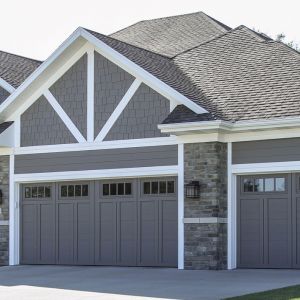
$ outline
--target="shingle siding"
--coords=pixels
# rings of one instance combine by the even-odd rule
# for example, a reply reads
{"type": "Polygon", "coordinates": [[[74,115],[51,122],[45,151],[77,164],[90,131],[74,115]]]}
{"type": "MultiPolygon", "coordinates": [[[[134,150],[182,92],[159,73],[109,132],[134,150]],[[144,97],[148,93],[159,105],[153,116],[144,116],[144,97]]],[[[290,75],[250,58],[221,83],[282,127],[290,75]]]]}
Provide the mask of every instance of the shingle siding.
{"type": "Polygon", "coordinates": [[[77,61],[62,77],[51,86],[50,91],[82,134],[85,138],[87,135],[87,55],[85,55],[77,61]]]}
{"type": "Polygon", "coordinates": [[[170,102],[165,98],[144,84],[142,84],[136,92],[106,137],[105,140],[135,139],[142,138],[148,138],[166,136],[166,134],[162,134],[156,125],[160,124],[169,113],[170,109],[170,102]]]}
{"type": "Polygon", "coordinates": [[[95,79],[94,84],[95,106],[95,123],[94,127],[95,137],[96,137],[120,101],[127,91],[134,80],[134,77],[122,69],[99,54],[95,52],[95,72],[94,77],[95,79]]]}
{"type": "Polygon", "coordinates": [[[75,143],[77,142],[55,111],[53,109],[44,96],[42,96],[30,107],[21,115],[21,146],[49,145],[58,144],[75,143]]]}
{"type": "Polygon", "coordinates": [[[5,89],[0,86],[0,104],[11,94],[5,90],[5,89]]]}

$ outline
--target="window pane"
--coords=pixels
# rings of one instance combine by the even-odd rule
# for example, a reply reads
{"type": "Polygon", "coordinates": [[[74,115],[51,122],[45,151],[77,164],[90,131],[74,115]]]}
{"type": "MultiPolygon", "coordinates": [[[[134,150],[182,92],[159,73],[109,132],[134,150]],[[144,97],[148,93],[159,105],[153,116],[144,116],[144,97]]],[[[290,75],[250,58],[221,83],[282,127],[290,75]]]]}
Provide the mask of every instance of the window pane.
{"type": "Polygon", "coordinates": [[[285,191],[285,178],[276,178],[275,181],[276,187],[276,191],[285,191]]]}
{"type": "Polygon", "coordinates": [[[108,196],[109,194],[109,184],[103,184],[103,194],[104,196],[108,196]]]}
{"type": "Polygon", "coordinates": [[[159,193],[161,194],[165,194],[167,189],[167,186],[165,181],[160,181],[159,184],[159,193]]]}
{"type": "Polygon", "coordinates": [[[244,192],[253,192],[253,186],[254,188],[253,179],[244,179],[243,183],[244,185],[244,192]]]}
{"type": "Polygon", "coordinates": [[[37,196],[37,187],[32,187],[32,198],[36,198],[37,196]]]}
{"type": "Polygon", "coordinates": [[[131,183],[125,183],[125,195],[131,195],[131,183]]]}
{"type": "Polygon", "coordinates": [[[74,197],[74,186],[73,185],[69,185],[68,188],[68,197],[74,197]]]}
{"type": "Polygon", "coordinates": [[[40,186],[39,188],[38,186],[38,197],[40,198],[44,198],[44,186],[40,186]]]}
{"type": "Polygon", "coordinates": [[[82,196],[83,196],[87,197],[88,195],[88,185],[82,185],[82,196]]]}
{"type": "Polygon", "coordinates": [[[264,180],[261,178],[262,179],[257,179],[257,177],[254,181],[254,191],[257,192],[263,192],[264,189],[263,184],[264,180]]]}
{"type": "Polygon", "coordinates": [[[118,183],[118,195],[124,195],[124,183],[118,183]]]}
{"type": "Polygon", "coordinates": [[[158,194],[158,182],[156,181],[157,182],[152,182],[151,185],[151,193],[154,194],[158,194]]]}
{"type": "Polygon", "coordinates": [[[110,195],[116,195],[117,193],[117,185],[115,184],[110,184],[110,195]]]}
{"type": "Polygon", "coordinates": [[[61,197],[67,197],[67,186],[61,186],[61,197]]]}
{"type": "Polygon", "coordinates": [[[50,198],[51,196],[51,187],[50,186],[46,186],[45,189],[45,196],[46,198],[50,198]]]}
{"type": "Polygon", "coordinates": [[[25,190],[25,198],[31,198],[31,188],[30,187],[26,187],[25,190]]]}
{"type": "Polygon", "coordinates": [[[77,197],[81,197],[81,185],[76,185],[75,188],[75,196],[77,197]]]}
{"type": "Polygon", "coordinates": [[[269,192],[274,191],[274,178],[266,178],[265,181],[265,192],[269,192]]]}
{"type": "Polygon", "coordinates": [[[144,194],[150,194],[150,182],[144,182],[144,194]]]}
{"type": "Polygon", "coordinates": [[[167,188],[168,186],[167,191],[169,193],[174,193],[175,191],[175,182],[173,181],[168,181],[167,184],[167,188]]]}

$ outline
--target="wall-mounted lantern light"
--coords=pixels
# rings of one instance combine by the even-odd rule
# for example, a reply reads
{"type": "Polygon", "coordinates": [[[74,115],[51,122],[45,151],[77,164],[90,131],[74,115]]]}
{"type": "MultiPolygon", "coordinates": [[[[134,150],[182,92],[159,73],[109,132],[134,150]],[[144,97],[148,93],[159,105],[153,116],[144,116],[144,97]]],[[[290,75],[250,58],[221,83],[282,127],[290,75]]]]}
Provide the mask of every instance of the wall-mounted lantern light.
{"type": "Polygon", "coordinates": [[[4,204],[3,203],[3,193],[1,189],[0,190],[0,205],[4,204]]]}
{"type": "Polygon", "coordinates": [[[198,181],[191,181],[190,183],[186,184],[185,185],[185,196],[188,198],[199,198],[200,194],[200,182],[198,181]]]}

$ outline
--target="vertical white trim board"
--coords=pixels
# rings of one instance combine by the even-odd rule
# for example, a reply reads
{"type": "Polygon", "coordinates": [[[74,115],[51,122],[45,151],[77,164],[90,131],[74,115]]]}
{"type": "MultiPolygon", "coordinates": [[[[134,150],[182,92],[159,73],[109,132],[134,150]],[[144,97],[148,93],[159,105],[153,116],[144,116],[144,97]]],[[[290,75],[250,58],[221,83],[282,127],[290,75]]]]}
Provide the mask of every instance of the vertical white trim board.
{"type": "Polygon", "coordinates": [[[135,93],[141,84],[142,83],[139,79],[135,79],[134,81],[125,94],[105,124],[98,135],[95,140],[97,142],[101,142],[106,136],[121,114],[135,93]]]}
{"type": "Polygon", "coordinates": [[[85,139],[82,135],[78,129],[67,114],[66,113],[52,94],[49,90],[45,90],[44,95],[50,104],[56,112],[66,126],[79,143],[83,143],[87,141],[85,139]]]}
{"type": "Polygon", "coordinates": [[[94,140],[94,48],[92,48],[88,50],[87,55],[87,141],[89,142],[93,142],[94,140]]]}
{"type": "Polygon", "coordinates": [[[178,147],[178,269],[184,269],[184,144],[179,144],[178,147]]]}

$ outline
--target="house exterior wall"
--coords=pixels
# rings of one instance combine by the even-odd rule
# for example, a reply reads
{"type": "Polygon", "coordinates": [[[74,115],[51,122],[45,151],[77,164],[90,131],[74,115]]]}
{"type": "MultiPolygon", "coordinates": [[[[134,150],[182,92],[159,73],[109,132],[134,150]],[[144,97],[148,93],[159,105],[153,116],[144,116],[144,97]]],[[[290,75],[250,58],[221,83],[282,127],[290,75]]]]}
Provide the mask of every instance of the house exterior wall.
{"type": "Polygon", "coordinates": [[[21,115],[21,146],[23,147],[27,146],[44,145],[62,144],[71,143],[76,143],[77,141],[48,102],[46,98],[42,96],[21,115]]]}
{"type": "Polygon", "coordinates": [[[0,221],[0,265],[7,265],[9,257],[9,227],[7,223],[9,219],[9,156],[0,156],[0,188],[3,194],[3,203],[0,207],[1,208],[0,221]]]}
{"type": "Polygon", "coordinates": [[[136,92],[120,116],[107,135],[105,140],[117,140],[147,138],[167,136],[166,134],[162,134],[157,127],[167,116],[170,112],[170,102],[165,98],[144,84],[142,84],[136,92]]]}
{"type": "Polygon", "coordinates": [[[266,140],[256,141],[240,142],[232,143],[232,160],[233,164],[263,163],[274,162],[300,161],[300,154],[299,150],[300,146],[300,138],[289,138],[287,139],[282,139],[266,140]]]}
{"type": "Polygon", "coordinates": [[[87,55],[85,55],[77,61],[67,72],[50,87],[50,91],[61,106],[85,138],[87,135],[87,55]]]}
{"type": "MultiPolygon", "coordinates": [[[[185,184],[193,180],[200,181],[200,197],[197,199],[185,198],[184,213],[185,218],[227,218],[227,144],[216,142],[208,143],[184,144],[184,172],[185,184]]],[[[199,224],[190,222],[184,224],[185,246],[184,244],[185,269],[225,269],[227,266],[227,225],[223,223],[204,223],[199,224]]]]}
{"type": "Polygon", "coordinates": [[[134,77],[101,55],[96,52],[94,57],[95,61],[94,80],[94,103],[95,123],[94,127],[95,137],[96,137],[129,88],[134,81],[134,77]]]}
{"type": "Polygon", "coordinates": [[[5,89],[0,86],[0,104],[11,94],[5,90],[5,89]]]}

